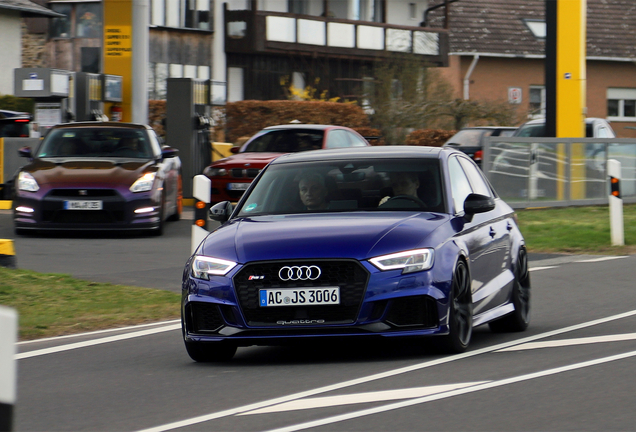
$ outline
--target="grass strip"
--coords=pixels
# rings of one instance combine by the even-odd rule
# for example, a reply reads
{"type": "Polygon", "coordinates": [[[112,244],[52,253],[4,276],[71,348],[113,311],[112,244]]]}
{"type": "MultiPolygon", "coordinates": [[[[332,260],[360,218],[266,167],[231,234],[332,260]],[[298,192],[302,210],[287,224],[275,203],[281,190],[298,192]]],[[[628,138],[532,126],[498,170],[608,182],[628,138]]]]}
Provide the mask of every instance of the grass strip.
{"type": "Polygon", "coordinates": [[[180,314],[180,294],[162,290],[92,282],[73,278],[65,274],[44,274],[27,270],[0,268],[0,304],[16,309],[19,315],[19,340],[26,340],[112,328],[178,318],[180,314]]]}

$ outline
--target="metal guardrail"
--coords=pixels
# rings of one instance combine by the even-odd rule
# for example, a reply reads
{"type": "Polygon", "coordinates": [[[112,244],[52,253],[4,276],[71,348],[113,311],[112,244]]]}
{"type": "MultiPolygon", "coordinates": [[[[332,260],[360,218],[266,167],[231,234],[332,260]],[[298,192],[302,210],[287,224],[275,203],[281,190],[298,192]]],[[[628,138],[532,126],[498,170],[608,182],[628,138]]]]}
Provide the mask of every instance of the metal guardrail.
{"type": "Polygon", "coordinates": [[[502,199],[516,209],[526,208],[608,204],[609,184],[607,169],[607,161],[613,159],[621,162],[621,195],[625,203],[636,203],[636,140],[612,138],[533,138],[490,137],[486,139],[483,151],[482,169],[502,199]]]}

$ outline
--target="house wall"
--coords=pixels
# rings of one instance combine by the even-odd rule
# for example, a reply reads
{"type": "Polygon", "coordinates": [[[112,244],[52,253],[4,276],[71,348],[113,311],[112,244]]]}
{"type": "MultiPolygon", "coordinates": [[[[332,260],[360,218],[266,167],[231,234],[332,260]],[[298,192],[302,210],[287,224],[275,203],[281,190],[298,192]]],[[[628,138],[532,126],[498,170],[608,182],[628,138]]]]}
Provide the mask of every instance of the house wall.
{"type": "MultiPolygon", "coordinates": [[[[529,110],[529,97],[530,85],[544,86],[544,59],[502,58],[480,56],[477,64],[470,77],[469,98],[473,100],[507,101],[509,87],[517,87],[522,89],[522,100],[518,107],[518,113],[522,123],[529,110]]],[[[636,65],[628,62],[587,61],[587,87],[586,85],[588,117],[607,118],[607,88],[613,87],[636,88],[636,65]]],[[[464,56],[450,55],[449,66],[445,68],[440,68],[443,76],[448,80],[455,92],[455,97],[463,98],[463,81],[473,60],[473,56],[464,56]]],[[[636,122],[622,122],[612,121],[612,126],[619,137],[624,138],[636,137],[636,131],[625,126],[636,127],[636,122]]]]}
{"type": "Polygon", "coordinates": [[[21,68],[21,18],[19,12],[5,9],[0,9],[0,39],[2,42],[2,60],[0,63],[0,95],[14,95],[14,68],[21,68]]]}

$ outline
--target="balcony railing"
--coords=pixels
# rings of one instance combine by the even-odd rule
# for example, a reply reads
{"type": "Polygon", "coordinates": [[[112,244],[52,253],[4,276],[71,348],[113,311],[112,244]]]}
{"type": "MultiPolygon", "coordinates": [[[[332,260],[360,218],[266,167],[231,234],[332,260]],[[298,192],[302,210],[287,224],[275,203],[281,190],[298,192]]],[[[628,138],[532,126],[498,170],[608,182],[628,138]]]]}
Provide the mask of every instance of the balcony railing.
{"type": "Polygon", "coordinates": [[[448,30],[444,29],[404,26],[392,24],[357,21],[265,11],[233,10],[225,9],[226,52],[247,53],[282,53],[292,51],[301,54],[320,53],[327,56],[342,56],[372,58],[388,53],[399,53],[419,55],[424,57],[433,64],[446,65],[448,56],[448,30]]]}

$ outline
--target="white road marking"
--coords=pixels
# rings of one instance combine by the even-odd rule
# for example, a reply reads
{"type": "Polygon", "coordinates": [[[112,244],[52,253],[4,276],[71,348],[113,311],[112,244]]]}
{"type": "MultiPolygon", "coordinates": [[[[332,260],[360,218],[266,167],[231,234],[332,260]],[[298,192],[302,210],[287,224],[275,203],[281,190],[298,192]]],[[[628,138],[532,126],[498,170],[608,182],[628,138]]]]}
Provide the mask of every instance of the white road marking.
{"type": "Polygon", "coordinates": [[[352,419],[376,414],[403,408],[428,402],[503,386],[566,372],[581,369],[636,356],[636,351],[635,351],[579,363],[532,373],[497,381],[488,382],[484,384],[434,395],[413,399],[392,404],[331,417],[271,430],[266,432],[289,432],[313,428],[352,419]]]}
{"type": "Polygon", "coordinates": [[[628,256],[606,256],[608,257],[604,257],[589,259],[577,261],[572,261],[575,263],[588,263],[601,262],[611,260],[619,259],[628,258],[628,256]]]}
{"type": "Polygon", "coordinates": [[[355,404],[405,399],[409,399],[417,397],[421,397],[486,383],[487,381],[481,381],[479,382],[474,382],[431,386],[393,390],[370,392],[314,398],[302,399],[239,414],[240,416],[308,409],[355,404]]]}
{"type": "Polygon", "coordinates": [[[117,328],[107,329],[90,332],[80,333],[39,339],[23,341],[17,343],[16,345],[24,345],[42,342],[46,342],[66,339],[84,337],[107,333],[137,329],[151,327],[156,327],[176,323],[180,323],[179,319],[174,320],[144,324],[137,325],[117,328]]]}
{"type": "Polygon", "coordinates": [[[529,268],[529,270],[530,272],[535,271],[547,270],[548,269],[556,268],[559,266],[542,266],[544,267],[539,267],[529,268]]]}
{"type": "Polygon", "coordinates": [[[623,334],[603,336],[589,337],[573,339],[568,339],[551,341],[535,342],[518,345],[500,350],[497,352],[506,352],[545,348],[561,347],[588,344],[611,342],[634,340],[636,340],[636,333],[631,333],[629,334],[623,334]]]}
{"type": "Polygon", "coordinates": [[[57,346],[44,349],[30,351],[16,354],[14,359],[18,360],[49,354],[55,353],[102,344],[140,337],[168,331],[176,330],[181,328],[181,323],[167,326],[114,336],[91,340],[64,345],[57,346]]]}
{"type": "Polygon", "coordinates": [[[145,429],[138,432],[161,432],[189,426],[237,414],[320,394],[399,375],[483,354],[501,350],[509,347],[542,339],[629,317],[636,315],[636,310],[627,312],[567,327],[492,346],[417,364],[372,375],[288,395],[208,414],[145,429]]]}

